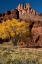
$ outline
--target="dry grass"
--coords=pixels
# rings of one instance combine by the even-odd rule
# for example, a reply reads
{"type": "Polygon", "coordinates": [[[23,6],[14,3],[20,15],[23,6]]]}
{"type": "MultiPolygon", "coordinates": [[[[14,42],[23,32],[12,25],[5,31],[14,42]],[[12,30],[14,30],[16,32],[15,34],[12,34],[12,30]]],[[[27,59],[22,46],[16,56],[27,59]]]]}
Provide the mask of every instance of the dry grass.
{"type": "Polygon", "coordinates": [[[10,46],[7,47],[6,45],[6,47],[2,46],[0,46],[0,64],[42,64],[42,48],[37,48],[39,49],[33,48],[22,48],[10,46]]]}

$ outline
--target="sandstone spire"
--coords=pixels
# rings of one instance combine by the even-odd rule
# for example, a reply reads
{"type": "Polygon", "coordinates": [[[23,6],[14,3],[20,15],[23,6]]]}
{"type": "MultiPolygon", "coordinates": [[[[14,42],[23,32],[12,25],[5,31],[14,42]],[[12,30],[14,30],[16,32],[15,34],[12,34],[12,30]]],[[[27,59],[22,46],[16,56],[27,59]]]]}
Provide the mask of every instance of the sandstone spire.
{"type": "Polygon", "coordinates": [[[30,4],[28,3],[26,3],[26,9],[30,8],[30,4]]]}
{"type": "Polygon", "coordinates": [[[19,4],[17,8],[18,10],[18,12],[21,8],[21,4],[19,4]]]}
{"type": "Polygon", "coordinates": [[[30,14],[35,15],[37,12],[31,8],[30,4],[28,3],[24,4],[19,4],[17,8],[16,8],[19,12],[21,14],[30,14]]]}

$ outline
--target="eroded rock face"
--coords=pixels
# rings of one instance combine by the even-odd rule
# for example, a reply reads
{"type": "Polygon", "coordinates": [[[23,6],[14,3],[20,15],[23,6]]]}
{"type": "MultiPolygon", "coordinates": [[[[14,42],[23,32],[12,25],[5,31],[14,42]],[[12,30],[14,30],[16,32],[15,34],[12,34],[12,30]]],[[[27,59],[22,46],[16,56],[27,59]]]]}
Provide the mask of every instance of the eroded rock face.
{"type": "Polygon", "coordinates": [[[22,46],[25,47],[42,47],[42,22],[38,21],[26,20],[24,21],[27,22],[29,24],[31,33],[32,34],[31,38],[28,38],[28,41],[25,43],[22,42],[22,46]]]}
{"type": "Polygon", "coordinates": [[[33,14],[33,15],[37,14],[37,12],[31,8],[30,4],[28,3],[24,4],[26,5],[22,4],[19,4],[16,9],[20,12],[21,11],[23,12],[20,14],[33,14]]]}
{"type": "Polygon", "coordinates": [[[37,12],[31,7],[29,3],[25,3],[27,4],[19,4],[16,9],[19,11],[19,18],[21,19],[25,19],[23,20],[28,19],[26,20],[30,19],[29,20],[42,21],[42,14],[41,14],[37,12]]]}
{"type": "Polygon", "coordinates": [[[39,28],[32,28],[32,42],[33,42],[35,46],[42,46],[42,27],[37,27],[39,28]]]}

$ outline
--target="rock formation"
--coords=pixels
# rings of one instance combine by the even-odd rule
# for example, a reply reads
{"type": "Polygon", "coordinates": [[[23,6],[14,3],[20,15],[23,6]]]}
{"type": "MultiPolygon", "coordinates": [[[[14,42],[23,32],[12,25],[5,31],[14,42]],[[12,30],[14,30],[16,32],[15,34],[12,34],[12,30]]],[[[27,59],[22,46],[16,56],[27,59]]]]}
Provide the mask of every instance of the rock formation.
{"type": "Polygon", "coordinates": [[[26,5],[22,4],[19,4],[16,9],[19,11],[19,18],[23,20],[24,20],[29,23],[31,30],[32,35],[32,39],[29,38],[27,43],[24,45],[27,45],[27,47],[31,46],[29,47],[36,46],[34,47],[39,46],[37,47],[41,46],[42,48],[42,15],[41,14],[36,12],[36,11],[32,9],[29,3],[27,4],[26,2],[26,5]]]}
{"type": "Polygon", "coordinates": [[[25,45],[24,42],[21,42],[23,46],[32,47],[42,47],[42,14],[38,13],[34,10],[32,9],[29,3],[27,4],[26,2],[26,5],[22,4],[19,4],[15,10],[10,11],[6,11],[6,12],[2,14],[1,12],[0,15],[0,24],[3,20],[6,21],[8,19],[12,19],[13,18],[17,19],[24,20],[27,22],[28,22],[29,25],[31,30],[32,36],[32,38],[28,38],[28,43],[27,41],[25,45]]]}
{"type": "Polygon", "coordinates": [[[16,9],[18,10],[20,14],[29,14],[37,15],[38,13],[34,10],[31,8],[29,3],[26,3],[26,5],[23,4],[19,4],[16,9]],[[22,12],[23,13],[21,13],[21,12],[22,12]]]}

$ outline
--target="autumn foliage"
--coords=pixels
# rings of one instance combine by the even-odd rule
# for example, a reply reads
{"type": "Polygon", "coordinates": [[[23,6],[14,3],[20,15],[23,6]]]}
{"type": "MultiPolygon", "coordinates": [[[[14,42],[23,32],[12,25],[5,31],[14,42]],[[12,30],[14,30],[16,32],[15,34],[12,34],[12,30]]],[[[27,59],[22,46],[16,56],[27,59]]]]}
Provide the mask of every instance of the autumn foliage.
{"type": "Polygon", "coordinates": [[[6,38],[11,39],[15,39],[14,42],[17,42],[19,39],[19,41],[23,40],[23,41],[27,38],[25,37],[29,37],[30,33],[30,31],[28,23],[24,22],[26,21],[21,21],[21,22],[18,20],[14,19],[10,20],[9,19],[5,21],[4,20],[1,24],[0,22],[0,38],[4,39],[8,39],[6,38]]]}

